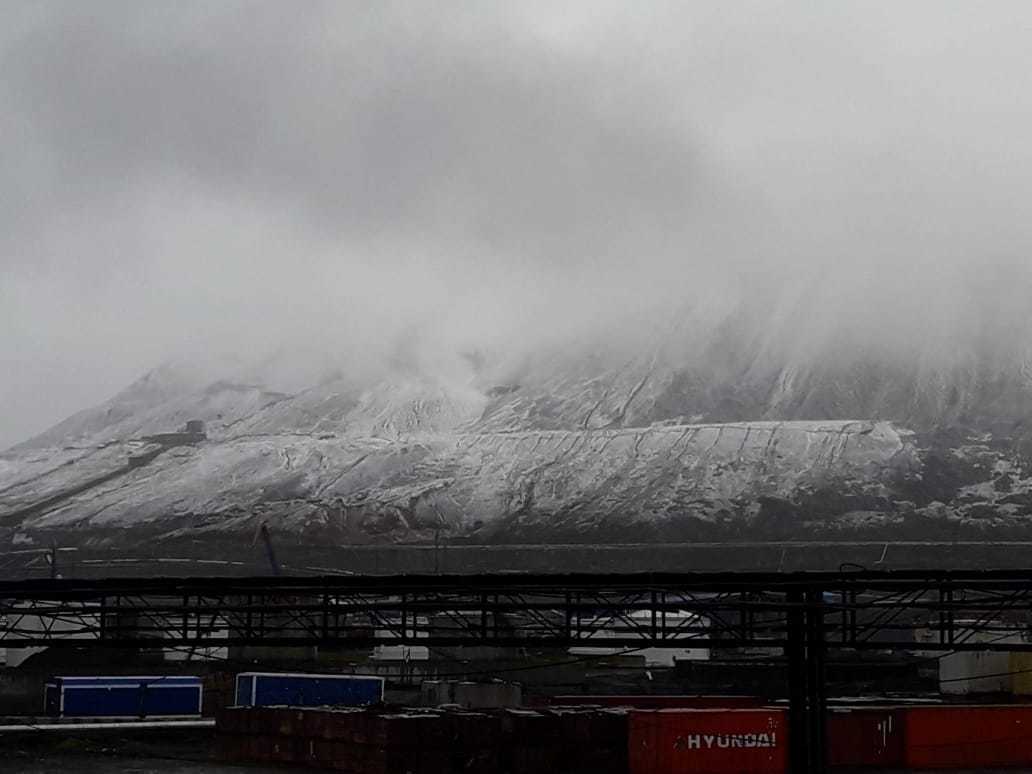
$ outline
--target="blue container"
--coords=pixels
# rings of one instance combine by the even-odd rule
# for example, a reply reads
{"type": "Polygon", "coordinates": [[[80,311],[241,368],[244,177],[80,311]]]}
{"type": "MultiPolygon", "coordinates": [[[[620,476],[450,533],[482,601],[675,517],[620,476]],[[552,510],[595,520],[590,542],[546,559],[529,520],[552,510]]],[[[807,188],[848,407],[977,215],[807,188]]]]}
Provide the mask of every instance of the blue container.
{"type": "Polygon", "coordinates": [[[364,706],[383,702],[384,678],[364,676],[316,674],[266,673],[240,673],[236,679],[236,705],[241,706],[286,706],[305,707],[328,706],[364,706]]]}
{"type": "Polygon", "coordinates": [[[169,717],[196,716],[201,714],[203,690],[201,678],[192,676],[105,676],[77,677],[55,677],[45,685],[44,702],[46,714],[55,717],[169,717]]]}

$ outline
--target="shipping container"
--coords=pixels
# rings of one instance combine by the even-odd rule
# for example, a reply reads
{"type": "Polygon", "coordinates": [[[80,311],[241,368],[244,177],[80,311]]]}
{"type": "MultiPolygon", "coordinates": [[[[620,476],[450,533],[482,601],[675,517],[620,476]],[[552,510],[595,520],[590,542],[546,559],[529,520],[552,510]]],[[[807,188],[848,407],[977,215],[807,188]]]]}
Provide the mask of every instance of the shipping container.
{"type": "Polygon", "coordinates": [[[235,696],[237,706],[287,706],[304,707],[327,706],[364,706],[383,702],[384,679],[379,677],[323,674],[278,673],[242,673],[237,676],[235,696]]]}
{"type": "Polygon", "coordinates": [[[939,691],[945,695],[958,695],[1004,693],[1011,691],[1010,654],[1006,652],[961,651],[947,654],[939,658],[939,691]]]}
{"type": "Polygon", "coordinates": [[[889,707],[836,707],[828,710],[826,729],[826,740],[829,765],[855,768],[872,767],[889,769],[902,767],[904,754],[904,720],[901,708],[889,707]]]}
{"type": "Polygon", "coordinates": [[[523,705],[523,696],[521,684],[500,681],[484,682],[424,680],[421,686],[421,704],[432,707],[454,704],[470,709],[502,708],[507,707],[519,707],[523,705]]]}
{"type": "Polygon", "coordinates": [[[904,766],[910,769],[953,769],[1022,766],[1032,766],[1032,706],[1012,705],[982,705],[978,706],[944,705],[935,707],[910,707],[903,710],[905,743],[904,766]]]}
{"type": "Polygon", "coordinates": [[[541,710],[557,718],[560,746],[557,770],[569,774],[627,774],[628,753],[627,748],[628,711],[623,708],[569,707],[557,707],[541,710]]]}
{"type": "Polygon", "coordinates": [[[1011,652],[1007,670],[1011,676],[1011,690],[1013,694],[1021,696],[1032,695],[1032,653],[1022,652],[1011,652]]]}
{"type": "Polygon", "coordinates": [[[176,717],[201,715],[203,692],[201,678],[191,676],[71,676],[54,678],[47,682],[44,689],[45,713],[53,717],[176,717]]]}
{"type": "MultiPolygon", "coordinates": [[[[380,708],[321,708],[235,707],[222,710],[217,714],[217,750],[227,760],[301,764],[326,769],[341,769],[356,774],[478,774],[495,774],[506,769],[511,774],[536,774],[543,769],[530,769],[556,749],[548,750],[548,734],[526,733],[526,750],[515,751],[509,742],[520,729],[510,728],[508,735],[502,733],[502,717],[484,713],[409,710],[382,712],[380,708]]],[[[605,774],[600,768],[591,774],[605,774]]]]}
{"type": "Polygon", "coordinates": [[[632,710],[629,715],[628,757],[630,774],[690,774],[694,772],[713,774],[781,774],[787,771],[788,742],[785,711],[776,709],[667,709],[663,710],[632,710]]]}
{"type": "MultiPolygon", "coordinates": [[[[940,693],[957,695],[1003,693],[1011,691],[1010,654],[1002,651],[960,651],[938,656],[940,693]]],[[[990,624],[988,629],[982,630],[985,622],[956,620],[955,625],[960,628],[967,626],[976,630],[966,639],[968,643],[991,642],[997,647],[1007,643],[1021,644],[1023,638],[1017,634],[999,635],[990,624]]]]}
{"type": "Polygon", "coordinates": [[[547,699],[547,704],[551,706],[582,706],[627,707],[642,709],[683,709],[739,708],[745,709],[763,707],[766,701],[758,697],[746,696],[700,695],[581,695],[576,694],[555,696],[547,699]]]}

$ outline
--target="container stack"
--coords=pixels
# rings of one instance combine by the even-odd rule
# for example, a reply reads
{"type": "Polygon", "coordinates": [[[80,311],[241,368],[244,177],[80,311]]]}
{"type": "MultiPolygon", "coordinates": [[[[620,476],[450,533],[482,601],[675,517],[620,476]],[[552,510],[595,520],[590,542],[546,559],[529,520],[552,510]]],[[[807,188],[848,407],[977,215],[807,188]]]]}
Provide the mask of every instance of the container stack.
{"type": "MultiPolygon", "coordinates": [[[[230,708],[218,713],[217,722],[220,755],[226,760],[299,765],[351,772],[355,774],[392,774],[404,772],[432,774],[443,770],[442,759],[447,754],[441,726],[431,716],[412,713],[380,714],[357,709],[321,710],[261,707],[257,708],[230,708]]],[[[488,771],[471,767],[471,771],[488,771]]]]}
{"type": "Polygon", "coordinates": [[[614,774],[626,771],[626,716],[620,712],[578,709],[567,711],[500,710],[493,712],[476,712],[453,709],[426,710],[236,707],[223,710],[216,716],[220,757],[233,762],[283,763],[362,774],[536,774],[553,771],[614,774]]]}
{"type": "MultiPolygon", "coordinates": [[[[844,707],[829,709],[826,728],[829,768],[845,770],[981,770],[1032,766],[1032,705],[934,705],[844,707]]],[[[708,772],[715,774],[781,774],[788,769],[788,724],[784,709],[735,710],[671,709],[663,710],[633,710],[629,716],[629,774],[684,774],[708,772]]]]}
{"type": "Polygon", "coordinates": [[[785,710],[768,708],[764,709],[685,709],[635,710],[630,713],[628,734],[629,774],[693,774],[742,774],[749,772],[760,774],[782,774],[788,770],[788,740],[785,710]]]}
{"type": "MultiPolygon", "coordinates": [[[[789,759],[789,718],[784,706],[719,707],[720,697],[695,697],[696,707],[557,706],[471,710],[454,707],[404,709],[382,705],[366,707],[231,707],[217,713],[217,729],[222,758],[233,762],[281,763],[363,774],[539,774],[546,771],[575,774],[785,774],[789,759]]],[[[833,770],[983,770],[1007,767],[1032,768],[1032,704],[929,704],[883,705],[873,704],[829,707],[826,722],[828,765],[833,770]]],[[[627,703],[628,697],[594,697],[599,705],[627,703]]],[[[666,697],[640,703],[664,705],[666,697]]]]}

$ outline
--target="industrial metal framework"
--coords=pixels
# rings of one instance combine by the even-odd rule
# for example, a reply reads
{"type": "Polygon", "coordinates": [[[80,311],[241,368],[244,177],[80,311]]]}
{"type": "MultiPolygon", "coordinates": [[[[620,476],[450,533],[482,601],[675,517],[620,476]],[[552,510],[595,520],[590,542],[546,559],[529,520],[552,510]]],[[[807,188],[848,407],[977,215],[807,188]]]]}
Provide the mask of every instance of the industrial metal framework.
{"type": "Polygon", "coordinates": [[[823,770],[824,664],[828,649],[902,649],[945,653],[966,650],[1032,650],[1032,571],[940,572],[910,571],[844,571],[831,573],[743,573],[512,575],[434,575],[82,580],[36,580],[0,583],[0,642],[8,647],[163,647],[280,646],[367,647],[376,645],[489,646],[535,649],[593,646],[634,650],[649,647],[767,647],[785,651],[790,699],[793,772],[823,770]]]}
{"type": "Polygon", "coordinates": [[[39,580],[0,582],[0,639],[7,647],[82,646],[88,643],[124,647],[169,646],[306,645],[360,647],[386,644],[465,645],[536,648],[600,645],[607,647],[785,647],[796,635],[797,615],[813,620],[826,646],[851,649],[988,650],[1032,650],[1025,637],[1032,623],[1032,572],[987,572],[860,571],[831,573],[749,573],[550,575],[437,575],[81,580],[39,580]]]}

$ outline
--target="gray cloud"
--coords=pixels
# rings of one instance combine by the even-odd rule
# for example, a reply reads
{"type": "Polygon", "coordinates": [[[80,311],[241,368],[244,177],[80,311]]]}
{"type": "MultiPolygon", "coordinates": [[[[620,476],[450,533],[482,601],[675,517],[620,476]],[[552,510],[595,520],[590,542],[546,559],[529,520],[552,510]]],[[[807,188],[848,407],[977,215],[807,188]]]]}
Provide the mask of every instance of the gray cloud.
{"type": "Polygon", "coordinates": [[[717,316],[735,303],[753,303],[770,334],[818,348],[841,329],[864,338],[953,350],[958,329],[991,318],[988,330],[1027,333],[1023,302],[1028,263],[1032,90],[1025,84],[1032,11],[1026,4],[912,3],[469,3],[456,5],[409,3],[135,2],[8,3],[0,39],[0,260],[0,358],[4,363],[0,447],[102,397],[170,354],[222,347],[257,357],[281,341],[302,339],[358,360],[390,349],[393,336],[417,328],[430,351],[480,344],[516,349],[629,321],[651,321],[692,304],[708,304],[717,316]]]}

